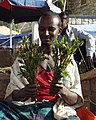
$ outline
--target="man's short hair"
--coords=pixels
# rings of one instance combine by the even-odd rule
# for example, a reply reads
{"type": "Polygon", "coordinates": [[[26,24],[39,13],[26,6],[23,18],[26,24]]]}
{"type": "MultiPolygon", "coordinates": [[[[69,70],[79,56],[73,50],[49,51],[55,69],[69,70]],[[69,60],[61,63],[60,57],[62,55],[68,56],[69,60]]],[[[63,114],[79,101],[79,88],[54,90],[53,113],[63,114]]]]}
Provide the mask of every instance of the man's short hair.
{"type": "Polygon", "coordinates": [[[42,20],[42,17],[50,16],[55,17],[57,17],[59,21],[58,27],[59,26],[61,26],[61,19],[59,15],[58,14],[51,11],[48,11],[46,12],[40,17],[39,22],[41,18],[42,20]]]}
{"type": "Polygon", "coordinates": [[[69,19],[68,15],[64,12],[61,12],[59,15],[61,19],[69,19]]]}

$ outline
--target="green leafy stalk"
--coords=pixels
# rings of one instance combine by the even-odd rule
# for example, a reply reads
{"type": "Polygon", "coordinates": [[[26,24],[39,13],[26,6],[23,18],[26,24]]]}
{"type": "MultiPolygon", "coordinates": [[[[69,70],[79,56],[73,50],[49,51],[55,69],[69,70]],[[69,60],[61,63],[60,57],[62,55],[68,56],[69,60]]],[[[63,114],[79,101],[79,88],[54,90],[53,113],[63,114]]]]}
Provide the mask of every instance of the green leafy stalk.
{"type": "Polygon", "coordinates": [[[67,71],[66,70],[67,67],[70,62],[72,65],[71,55],[74,54],[78,47],[82,45],[83,43],[78,39],[73,39],[72,43],[70,44],[66,39],[66,37],[63,37],[61,41],[58,41],[56,38],[53,42],[54,45],[53,50],[53,59],[55,63],[55,69],[54,67],[55,70],[53,78],[54,76],[54,80],[58,80],[57,81],[61,78],[64,77],[64,78],[68,76],[69,75],[67,71]]]}
{"type": "Polygon", "coordinates": [[[64,5],[65,0],[58,0],[60,3],[64,5]]]}
{"type": "Polygon", "coordinates": [[[20,64],[20,70],[19,75],[21,75],[27,79],[30,85],[31,84],[35,84],[37,83],[36,79],[36,75],[39,65],[39,64],[44,58],[43,53],[39,51],[39,45],[35,43],[35,44],[32,43],[28,37],[24,37],[22,42],[20,44],[18,55],[19,59],[18,60],[20,64]]]}

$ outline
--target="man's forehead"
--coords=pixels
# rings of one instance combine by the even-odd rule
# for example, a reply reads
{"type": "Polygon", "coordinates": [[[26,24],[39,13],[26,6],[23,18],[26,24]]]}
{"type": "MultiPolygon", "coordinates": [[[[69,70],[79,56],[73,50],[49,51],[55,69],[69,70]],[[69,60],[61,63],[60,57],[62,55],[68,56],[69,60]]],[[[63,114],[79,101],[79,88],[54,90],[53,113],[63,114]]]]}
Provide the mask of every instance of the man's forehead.
{"type": "Polygon", "coordinates": [[[59,22],[59,19],[56,17],[54,17],[53,20],[56,24],[57,23],[59,22]]]}
{"type": "Polygon", "coordinates": [[[58,17],[49,16],[45,16],[47,17],[42,18],[40,22],[40,24],[47,24],[45,23],[50,24],[58,24],[59,22],[59,21],[58,17]]]}

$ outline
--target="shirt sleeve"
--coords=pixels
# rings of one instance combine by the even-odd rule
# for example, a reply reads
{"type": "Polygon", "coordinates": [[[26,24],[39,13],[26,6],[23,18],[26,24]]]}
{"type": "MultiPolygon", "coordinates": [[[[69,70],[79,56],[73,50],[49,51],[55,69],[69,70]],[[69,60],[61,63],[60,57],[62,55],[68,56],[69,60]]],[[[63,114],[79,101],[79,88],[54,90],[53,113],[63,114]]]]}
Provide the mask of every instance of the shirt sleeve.
{"type": "Polygon", "coordinates": [[[95,53],[95,38],[90,34],[84,31],[76,29],[77,28],[74,28],[74,32],[75,36],[76,37],[81,40],[85,40],[86,42],[86,48],[87,56],[91,56],[92,59],[93,55],[94,51],[95,53]]]}
{"type": "Polygon", "coordinates": [[[74,59],[73,58],[72,56],[72,60],[73,64],[70,63],[67,67],[66,72],[67,70],[69,74],[68,77],[65,78],[65,83],[64,83],[66,87],[68,87],[70,90],[71,91],[75,93],[79,96],[80,96],[80,97],[83,101],[82,89],[81,88],[81,84],[80,77],[77,65],[74,59]]]}
{"type": "Polygon", "coordinates": [[[11,68],[10,82],[9,83],[6,90],[5,99],[9,96],[11,96],[12,92],[15,90],[19,90],[23,88],[24,88],[25,84],[28,84],[28,81],[26,79],[19,75],[19,66],[18,57],[13,64],[11,68]]]}

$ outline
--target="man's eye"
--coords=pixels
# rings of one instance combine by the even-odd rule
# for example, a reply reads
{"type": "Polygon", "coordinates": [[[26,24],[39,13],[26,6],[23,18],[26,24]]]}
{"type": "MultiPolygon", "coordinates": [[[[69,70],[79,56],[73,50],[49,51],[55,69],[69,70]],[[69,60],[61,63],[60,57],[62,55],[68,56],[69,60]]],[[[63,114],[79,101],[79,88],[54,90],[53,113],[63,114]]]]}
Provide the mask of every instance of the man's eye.
{"type": "Polygon", "coordinates": [[[49,28],[49,31],[54,32],[56,30],[53,28],[49,28]]]}
{"type": "Polygon", "coordinates": [[[44,28],[40,27],[39,26],[39,30],[44,30],[44,28]]]}

